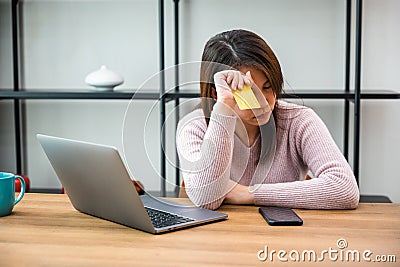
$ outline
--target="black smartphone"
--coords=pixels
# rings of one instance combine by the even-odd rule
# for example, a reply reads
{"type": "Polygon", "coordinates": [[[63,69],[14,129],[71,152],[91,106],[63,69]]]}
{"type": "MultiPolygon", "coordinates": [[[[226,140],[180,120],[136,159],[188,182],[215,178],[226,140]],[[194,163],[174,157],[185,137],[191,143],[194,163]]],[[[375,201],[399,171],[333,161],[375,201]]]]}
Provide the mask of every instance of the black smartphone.
{"type": "Polygon", "coordinates": [[[303,223],[303,221],[292,209],[284,207],[266,206],[265,207],[261,207],[260,206],[259,211],[264,218],[268,223],[269,225],[274,226],[301,226],[303,223]]]}

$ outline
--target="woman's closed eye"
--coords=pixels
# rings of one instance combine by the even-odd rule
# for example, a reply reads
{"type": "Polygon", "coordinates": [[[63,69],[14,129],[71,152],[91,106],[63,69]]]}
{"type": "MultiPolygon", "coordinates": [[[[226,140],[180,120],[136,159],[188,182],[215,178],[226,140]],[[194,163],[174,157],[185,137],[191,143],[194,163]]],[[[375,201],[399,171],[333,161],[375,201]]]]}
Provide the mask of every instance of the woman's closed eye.
{"type": "Polygon", "coordinates": [[[269,83],[266,85],[264,85],[263,90],[267,91],[273,88],[272,87],[269,83]]]}
{"type": "Polygon", "coordinates": [[[268,80],[264,82],[263,86],[263,90],[267,91],[268,90],[272,88],[271,84],[269,80],[268,80]]]}

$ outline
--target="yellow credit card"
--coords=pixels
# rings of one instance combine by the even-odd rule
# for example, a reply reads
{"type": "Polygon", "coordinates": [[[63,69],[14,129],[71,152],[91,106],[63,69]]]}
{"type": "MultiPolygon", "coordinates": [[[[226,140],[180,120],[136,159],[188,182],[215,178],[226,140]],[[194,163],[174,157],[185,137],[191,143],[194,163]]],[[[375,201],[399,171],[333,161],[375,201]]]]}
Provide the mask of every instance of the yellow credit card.
{"type": "Polygon", "coordinates": [[[232,90],[232,93],[238,105],[239,109],[244,110],[248,109],[259,108],[261,107],[253,91],[249,85],[244,85],[242,89],[232,90]]]}

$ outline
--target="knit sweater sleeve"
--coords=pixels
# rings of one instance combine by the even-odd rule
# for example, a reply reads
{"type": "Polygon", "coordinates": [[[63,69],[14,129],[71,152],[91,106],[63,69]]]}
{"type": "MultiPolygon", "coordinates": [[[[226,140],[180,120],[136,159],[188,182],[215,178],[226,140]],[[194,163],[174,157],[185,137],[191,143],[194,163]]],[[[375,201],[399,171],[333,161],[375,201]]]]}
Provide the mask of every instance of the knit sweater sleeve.
{"type": "Polygon", "coordinates": [[[318,209],[351,209],[357,207],[359,200],[359,192],[354,175],[349,165],[339,149],[336,145],[327,128],[320,118],[310,109],[306,108],[301,111],[301,115],[294,119],[290,127],[289,138],[290,142],[295,142],[294,146],[298,157],[310,170],[316,177],[310,180],[271,184],[256,185],[254,195],[256,205],[261,205],[284,206],[295,208],[318,209]]]}
{"type": "Polygon", "coordinates": [[[233,149],[235,124],[236,124],[236,116],[232,115],[225,115],[214,111],[220,108],[217,102],[211,115],[208,127],[207,126],[202,112],[195,112],[181,120],[178,125],[176,140],[182,175],[185,183],[185,189],[187,194],[193,203],[198,206],[209,209],[217,209],[222,203],[229,189],[230,181],[230,173],[233,149]]]}

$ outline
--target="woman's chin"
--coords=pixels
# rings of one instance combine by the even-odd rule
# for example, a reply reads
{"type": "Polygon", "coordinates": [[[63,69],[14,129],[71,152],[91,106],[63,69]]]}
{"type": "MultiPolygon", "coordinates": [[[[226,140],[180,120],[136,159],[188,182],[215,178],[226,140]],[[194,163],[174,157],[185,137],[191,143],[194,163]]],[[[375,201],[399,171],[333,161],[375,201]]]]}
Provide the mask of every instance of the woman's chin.
{"type": "Polygon", "coordinates": [[[272,113],[271,112],[268,112],[264,113],[258,116],[253,118],[257,124],[258,125],[265,125],[269,120],[272,113]]]}

